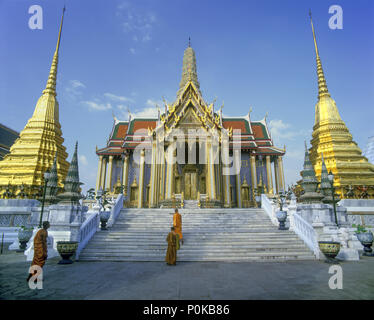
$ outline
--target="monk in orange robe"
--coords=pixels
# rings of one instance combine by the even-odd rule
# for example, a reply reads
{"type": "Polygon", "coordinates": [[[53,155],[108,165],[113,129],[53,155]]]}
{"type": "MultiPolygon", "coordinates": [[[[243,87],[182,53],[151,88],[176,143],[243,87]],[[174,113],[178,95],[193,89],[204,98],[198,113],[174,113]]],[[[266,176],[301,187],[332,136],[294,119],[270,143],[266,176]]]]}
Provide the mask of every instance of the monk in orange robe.
{"type": "Polygon", "coordinates": [[[180,213],[179,214],[177,207],[173,216],[173,225],[175,229],[175,231],[179,236],[180,241],[181,239],[182,245],[184,242],[182,232],[182,217],[180,213]]]}
{"type": "MultiPolygon", "coordinates": [[[[32,261],[31,266],[36,265],[40,266],[42,268],[44,265],[47,258],[47,240],[48,234],[47,230],[50,226],[49,222],[44,220],[43,224],[43,228],[39,230],[36,234],[34,238],[34,256],[32,261]]],[[[30,272],[27,281],[33,276],[30,272]]],[[[36,269],[34,273],[37,273],[36,269]]]]}
{"type": "Polygon", "coordinates": [[[177,253],[177,235],[175,232],[175,228],[173,227],[171,227],[171,233],[170,231],[166,239],[166,240],[168,243],[168,245],[165,260],[168,265],[176,265],[177,253]]]}

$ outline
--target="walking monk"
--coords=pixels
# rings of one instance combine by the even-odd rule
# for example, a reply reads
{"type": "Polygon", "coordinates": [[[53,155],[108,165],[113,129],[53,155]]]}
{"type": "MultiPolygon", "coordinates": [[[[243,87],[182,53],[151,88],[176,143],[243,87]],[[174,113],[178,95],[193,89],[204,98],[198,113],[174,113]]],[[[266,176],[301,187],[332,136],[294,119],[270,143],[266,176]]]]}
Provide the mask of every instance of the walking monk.
{"type": "MultiPolygon", "coordinates": [[[[40,266],[42,268],[44,265],[47,258],[47,240],[48,234],[47,230],[50,226],[50,224],[48,221],[44,221],[43,224],[43,228],[39,230],[36,234],[34,238],[34,256],[32,261],[31,266],[36,265],[40,266]]],[[[27,279],[28,282],[30,278],[31,278],[33,274],[29,273],[29,275],[27,279]]],[[[36,269],[34,273],[37,273],[36,269]]]]}
{"type": "Polygon", "coordinates": [[[180,241],[181,239],[182,245],[184,242],[182,232],[182,217],[180,213],[179,214],[177,207],[173,216],[173,225],[175,229],[175,231],[179,236],[180,241]]]}
{"type": "Polygon", "coordinates": [[[177,243],[177,235],[175,232],[175,228],[173,227],[171,227],[171,231],[168,235],[166,239],[167,243],[168,241],[168,246],[165,260],[168,265],[176,265],[177,243]]]}

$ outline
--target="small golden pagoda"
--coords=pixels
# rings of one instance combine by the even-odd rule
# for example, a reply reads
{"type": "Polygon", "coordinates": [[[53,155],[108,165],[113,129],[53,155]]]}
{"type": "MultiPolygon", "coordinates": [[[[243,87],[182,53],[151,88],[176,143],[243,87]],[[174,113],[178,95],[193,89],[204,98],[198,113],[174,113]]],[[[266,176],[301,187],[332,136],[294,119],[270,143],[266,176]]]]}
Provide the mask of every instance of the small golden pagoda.
{"type": "Polygon", "coordinates": [[[310,159],[313,164],[316,174],[318,180],[320,180],[322,168],[322,152],[328,172],[334,173],[334,183],[337,192],[342,198],[346,197],[347,191],[351,185],[355,190],[356,197],[359,197],[362,188],[368,188],[370,198],[374,198],[374,165],[368,162],[367,158],[362,155],[362,151],[353,140],[349,131],[339,114],[335,101],[332,99],[328,90],[319,54],[312,18],[310,13],[311,24],[313,35],[316,55],[318,82],[318,101],[315,106],[315,122],[312,135],[310,154],[310,159]]]}
{"type": "Polygon", "coordinates": [[[66,149],[62,144],[64,140],[62,136],[61,126],[59,122],[59,105],[56,98],[56,83],[58,60],[58,55],[65,9],[64,7],[61,21],[56,49],[53,58],[46,87],[38,101],[33,114],[20,134],[20,136],[14,143],[10,149],[10,153],[6,155],[0,163],[0,196],[2,196],[7,189],[12,189],[13,195],[17,195],[20,189],[25,187],[27,196],[32,198],[38,193],[40,186],[44,185],[44,172],[52,167],[55,155],[57,156],[58,186],[62,187],[70,164],[66,161],[67,155],[66,149]]]}

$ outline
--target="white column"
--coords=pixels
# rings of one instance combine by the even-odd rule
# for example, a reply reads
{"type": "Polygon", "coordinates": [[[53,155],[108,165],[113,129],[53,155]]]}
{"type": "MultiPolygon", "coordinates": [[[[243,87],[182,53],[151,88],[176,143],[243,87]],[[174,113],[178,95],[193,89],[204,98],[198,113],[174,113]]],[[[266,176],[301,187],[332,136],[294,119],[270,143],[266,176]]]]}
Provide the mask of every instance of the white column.
{"type": "Polygon", "coordinates": [[[101,177],[102,173],[102,163],[103,157],[101,154],[99,157],[98,172],[97,172],[96,189],[96,195],[97,193],[97,192],[100,188],[101,177]]]}
{"type": "Polygon", "coordinates": [[[145,153],[144,148],[141,152],[140,158],[139,177],[138,196],[138,208],[142,208],[143,204],[144,183],[144,176],[145,158],[145,153]]]}

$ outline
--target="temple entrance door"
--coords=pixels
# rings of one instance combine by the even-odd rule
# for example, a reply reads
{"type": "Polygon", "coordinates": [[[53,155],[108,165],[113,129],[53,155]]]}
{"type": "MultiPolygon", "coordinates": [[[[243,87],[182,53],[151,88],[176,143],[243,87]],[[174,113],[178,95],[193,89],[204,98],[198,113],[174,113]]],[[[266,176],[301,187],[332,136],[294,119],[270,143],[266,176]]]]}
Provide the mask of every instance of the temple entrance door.
{"type": "Polygon", "coordinates": [[[197,196],[198,181],[197,180],[197,172],[185,172],[184,180],[185,184],[184,198],[187,200],[196,200],[197,196]]]}

